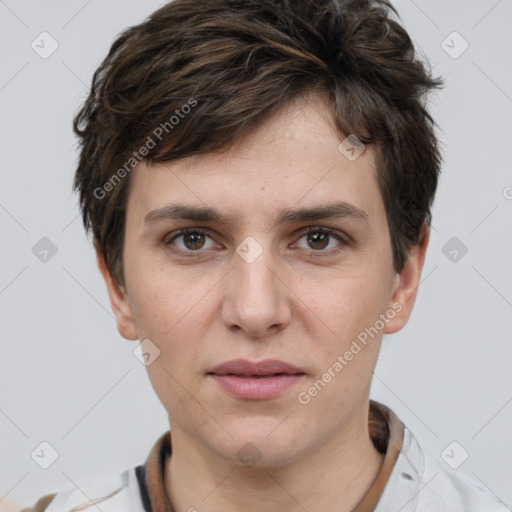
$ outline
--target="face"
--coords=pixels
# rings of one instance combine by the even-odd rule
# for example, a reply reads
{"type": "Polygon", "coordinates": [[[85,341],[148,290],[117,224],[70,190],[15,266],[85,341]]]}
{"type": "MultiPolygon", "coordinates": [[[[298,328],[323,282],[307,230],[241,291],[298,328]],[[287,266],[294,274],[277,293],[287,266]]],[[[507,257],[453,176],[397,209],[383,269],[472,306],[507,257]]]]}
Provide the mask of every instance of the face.
{"type": "MultiPolygon", "coordinates": [[[[407,322],[414,300],[429,235],[412,251],[406,267],[399,275],[393,269],[391,242],[383,202],[377,185],[374,149],[369,145],[356,160],[349,160],[338,148],[341,140],[333,129],[324,103],[318,96],[292,103],[221,153],[191,157],[183,161],[146,166],[143,162],[134,170],[127,208],[124,254],[125,287],[116,287],[99,257],[121,334],[128,339],[150,340],[161,353],[147,368],[151,383],[168,413],[174,440],[178,434],[228,460],[240,464],[245,450],[256,451],[262,463],[273,465],[284,464],[345,433],[364,432],[370,384],[383,333],[395,332],[407,322]],[[265,373],[291,373],[278,377],[247,376],[247,367],[232,367],[222,372],[216,366],[236,359],[257,363],[271,359],[290,364],[295,370],[269,366],[265,373]],[[238,376],[219,375],[238,372],[238,376]]],[[[252,370],[265,374],[264,366],[252,370]]]]}

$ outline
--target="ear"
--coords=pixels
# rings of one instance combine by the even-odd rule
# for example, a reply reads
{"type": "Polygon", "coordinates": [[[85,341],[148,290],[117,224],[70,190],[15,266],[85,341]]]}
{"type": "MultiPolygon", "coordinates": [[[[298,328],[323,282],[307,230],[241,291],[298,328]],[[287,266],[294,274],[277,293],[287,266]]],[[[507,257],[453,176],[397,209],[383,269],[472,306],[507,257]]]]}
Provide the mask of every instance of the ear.
{"type": "Polygon", "coordinates": [[[111,305],[117,321],[117,328],[122,337],[129,340],[134,340],[139,339],[133,318],[131,308],[125,288],[117,284],[113,278],[108,268],[102,251],[96,245],[96,254],[98,266],[105,281],[110,299],[111,305]]]}
{"type": "Polygon", "coordinates": [[[418,244],[412,247],[409,253],[404,267],[401,272],[396,274],[394,289],[389,304],[389,308],[395,311],[396,315],[385,325],[384,334],[390,334],[403,328],[409,319],[415,302],[430,235],[430,227],[424,224],[421,236],[418,244]]]}

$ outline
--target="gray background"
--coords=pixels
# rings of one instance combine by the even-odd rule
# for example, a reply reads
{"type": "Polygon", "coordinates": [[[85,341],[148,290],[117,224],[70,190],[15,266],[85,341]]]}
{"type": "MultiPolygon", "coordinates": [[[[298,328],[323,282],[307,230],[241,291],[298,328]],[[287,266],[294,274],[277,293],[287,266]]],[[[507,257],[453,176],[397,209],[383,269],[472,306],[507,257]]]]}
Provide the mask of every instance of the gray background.
{"type": "MultiPolygon", "coordinates": [[[[8,510],[11,503],[30,504],[44,494],[83,484],[89,479],[119,471],[143,463],[156,438],[169,428],[165,412],[150,386],[145,367],[133,356],[138,342],[125,341],[118,333],[90,243],[85,237],[71,185],[76,155],[70,121],[85,96],[91,77],[118,32],[127,26],[139,22],[163,2],[115,0],[66,1],[0,0],[0,39],[1,43],[0,96],[1,185],[0,192],[1,259],[0,292],[1,332],[0,383],[0,510],[8,510]],[[46,440],[60,453],[55,463],[45,470],[32,461],[31,452],[46,440]],[[30,47],[33,40],[42,47],[40,34],[45,30],[59,43],[56,51],[45,60],[30,47]],[[33,246],[45,236],[57,247],[57,253],[43,262],[32,253],[33,246]]],[[[512,175],[509,155],[512,142],[512,0],[454,1],[399,0],[396,4],[413,39],[430,60],[435,72],[447,77],[447,87],[432,99],[432,112],[440,126],[445,162],[433,213],[433,230],[416,306],[409,324],[399,333],[386,337],[373,385],[372,397],[389,405],[425,445],[438,457],[452,441],[459,443],[450,454],[455,461],[467,450],[469,457],[456,471],[468,474],[506,502],[512,504],[512,379],[511,375],[512,337],[512,175]],[[463,256],[461,243],[469,250],[463,256]]]]}

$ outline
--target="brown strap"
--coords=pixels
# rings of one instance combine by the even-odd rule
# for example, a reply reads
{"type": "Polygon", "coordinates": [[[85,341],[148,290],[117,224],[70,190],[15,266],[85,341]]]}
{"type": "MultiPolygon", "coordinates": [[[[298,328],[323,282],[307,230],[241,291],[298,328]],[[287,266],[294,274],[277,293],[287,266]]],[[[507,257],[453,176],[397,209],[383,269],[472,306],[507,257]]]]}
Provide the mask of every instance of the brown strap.
{"type": "Polygon", "coordinates": [[[44,512],[48,506],[57,494],[58,493],[53,493],[55,494],[44,495],[46,496],[41,497],[33,507],[25,508],[20,511],[21,512],[44,512]]]}

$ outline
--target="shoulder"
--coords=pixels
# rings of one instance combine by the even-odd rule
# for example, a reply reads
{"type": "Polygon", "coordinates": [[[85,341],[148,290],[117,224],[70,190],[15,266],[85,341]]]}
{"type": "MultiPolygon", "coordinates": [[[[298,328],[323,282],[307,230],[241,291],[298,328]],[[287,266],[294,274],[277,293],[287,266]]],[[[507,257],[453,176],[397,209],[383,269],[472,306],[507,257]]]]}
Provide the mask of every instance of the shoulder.
{"type": "Polygon", "coordinates": [[[463,510],[469,512],[508,512],[512,510],[494,495],[481,483],[451,468],[443,461],[429,453],[425,453],[425,472],[422,480],[425,487],[423,495],[419,501],[418,512],[463,510]]]}
{"type": "Polygon", "coordinates": [[[40,498],[34,506],[23,509],[21,512],[68,512],[72,510],[80,510],[93,505],[101,508],[102,512],[144,512],[138,481],[134,467],[119,474],[110,476],[98,480],[90,481],[79,488],[71,488],[58,493],[46,495],[40,498]]]}
{"type": "Polygon", "coordinates": [[[400,505],[399,509],[405,512],[510,512],[512,509],[508,507],[481,484],[448,466],[444,461],[421,448],[418,442],[409,430],[405,426],[402,449],[389,481],[389,486],[383,496],[388,494],[389,504],[400,505]]]}

